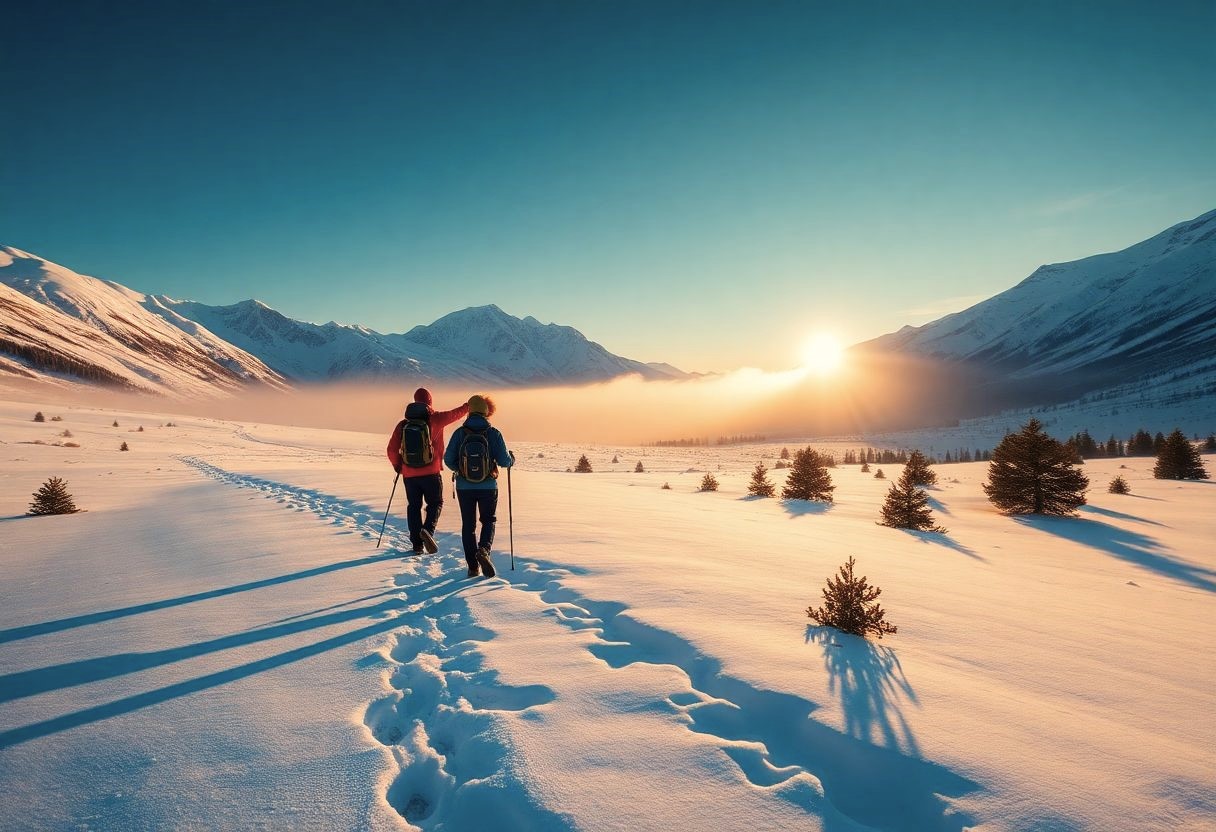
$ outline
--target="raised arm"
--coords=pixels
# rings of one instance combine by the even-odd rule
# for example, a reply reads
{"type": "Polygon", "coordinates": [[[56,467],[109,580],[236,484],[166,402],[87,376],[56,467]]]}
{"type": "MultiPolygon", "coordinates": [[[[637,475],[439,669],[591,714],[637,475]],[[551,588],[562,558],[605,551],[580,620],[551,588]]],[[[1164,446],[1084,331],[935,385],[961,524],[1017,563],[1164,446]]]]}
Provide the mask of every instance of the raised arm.
{"type": "Polygon", "coordinates": [[[445,411],[436,411],[431,415],[432,424],[444,427],[458,420],[465,418],[469,412],[469,408],[467,402],[451,410],[445,411]]]}

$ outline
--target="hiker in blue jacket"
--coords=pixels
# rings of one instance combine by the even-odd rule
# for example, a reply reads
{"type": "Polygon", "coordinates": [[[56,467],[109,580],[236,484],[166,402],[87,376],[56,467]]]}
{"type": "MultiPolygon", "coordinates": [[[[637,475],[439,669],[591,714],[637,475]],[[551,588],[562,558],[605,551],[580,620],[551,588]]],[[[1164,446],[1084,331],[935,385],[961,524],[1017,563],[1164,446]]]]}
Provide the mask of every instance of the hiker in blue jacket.
{"type": "Polygon", "coordinates": [[[468,568],[468,577],[484,576],[493,578],[495,571],[490,556],[494,536],[498,496],[497,479],[499,467],[510,467],[514,462],[514,456],[508,449],[501,433],[489,423],[488,419],[495,411],[495,404],[490,397],[478,394],[468,400],[469,417],[451,436],[444,455],[444,464],[454,472],[455,484],[462,520],[462,541],[468,568]],[[481,522],[480,537],[475,536],[478,515],[481,522]]]}

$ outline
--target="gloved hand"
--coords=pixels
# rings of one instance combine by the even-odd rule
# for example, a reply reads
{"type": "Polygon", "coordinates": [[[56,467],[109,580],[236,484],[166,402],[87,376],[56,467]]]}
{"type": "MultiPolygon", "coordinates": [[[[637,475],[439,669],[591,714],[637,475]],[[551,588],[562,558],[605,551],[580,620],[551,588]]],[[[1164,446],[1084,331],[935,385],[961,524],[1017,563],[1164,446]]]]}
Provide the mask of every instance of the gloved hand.
{"type": "Polygon", "coordinates": [[[393,466],[395,471],[397,475],[401,475],[402,465],[399,463],[393,466]]]}
{"type": "Polygon", "coordinates": [[[513,465],[516,461],[516,457],[513,451],[508,451],[510,457],[512,462],[513,465]]]}

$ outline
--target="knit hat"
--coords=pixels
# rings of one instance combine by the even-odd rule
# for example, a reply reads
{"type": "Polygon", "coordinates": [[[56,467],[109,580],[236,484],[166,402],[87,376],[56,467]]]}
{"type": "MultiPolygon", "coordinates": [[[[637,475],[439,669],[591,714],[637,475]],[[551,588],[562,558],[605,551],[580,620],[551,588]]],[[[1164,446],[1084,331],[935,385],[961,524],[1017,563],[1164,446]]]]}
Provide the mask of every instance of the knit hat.
{"type": "Polygon", "coordinates": [[[423,403],[429,406],[433,405],[433,400],[432,395],[428,389],[424,387],[419,387],[414,393],[413,400],[417,403],[423,403]]]}
{"type": "Polygon", "coordinates": [[[496,409],[494,401],[489,396],[480,394],[474,394],[468,401],[468,405],[470,414],[477,414],[486,417],[492,416],[496,409]]]}

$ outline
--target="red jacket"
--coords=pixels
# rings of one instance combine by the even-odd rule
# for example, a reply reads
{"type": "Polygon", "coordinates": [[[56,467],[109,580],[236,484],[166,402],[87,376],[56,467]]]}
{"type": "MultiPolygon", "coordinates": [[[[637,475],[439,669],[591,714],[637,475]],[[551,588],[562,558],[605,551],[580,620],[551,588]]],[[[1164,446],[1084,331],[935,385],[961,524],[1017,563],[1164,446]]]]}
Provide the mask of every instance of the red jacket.
{"type": "Polygon", "coordinates": [[[449,411],[437,411],[431,410],[429,423],[433,450],[433,461],[425,467],[413,467],[403,466],[401,452],[402,430],[405,423],[404,419],[398,423],[390,437],[387,448],[387,455],[395,470],[399,468],[403,478],[407,478],[438,474],[442,471],[445,445],[444,436],[444,427],[467,416],[469,404],[465,403],[449,411]]]}

